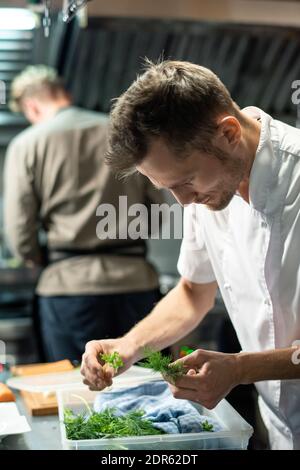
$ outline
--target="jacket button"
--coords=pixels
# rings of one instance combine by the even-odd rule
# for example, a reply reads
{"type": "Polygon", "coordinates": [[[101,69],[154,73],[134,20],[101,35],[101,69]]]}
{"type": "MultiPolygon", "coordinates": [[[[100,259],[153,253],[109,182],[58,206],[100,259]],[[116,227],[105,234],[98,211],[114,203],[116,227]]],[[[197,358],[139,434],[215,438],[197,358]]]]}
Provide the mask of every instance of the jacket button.
{"type": "Polygon", "coordinates": [[[224,287],[226,290],[231,290],[231,285],[227,283],[226,284],[225,282],[224,287]]]}

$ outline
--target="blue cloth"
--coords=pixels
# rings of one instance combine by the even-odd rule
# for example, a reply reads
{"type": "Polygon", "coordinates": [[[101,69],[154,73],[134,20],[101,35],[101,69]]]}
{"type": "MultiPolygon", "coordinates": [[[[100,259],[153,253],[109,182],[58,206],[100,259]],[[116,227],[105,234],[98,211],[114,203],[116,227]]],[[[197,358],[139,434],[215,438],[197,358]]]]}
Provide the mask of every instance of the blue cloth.
{"type": "Polygon", "coordinates": [[[197,433],[202,431],[201,423],[205,421],[213,425],[213,431],[220,431],[222,428],[219,423],[211,418],[204,415],[200,415],[193,405],[186,400],[179,399],[175,399],[170,391],[166,382],[162,381],[146,383],[135,387],[101,393],[95,398],[94,409],[97,413],[109,408],[115,408],[118,415],[122,415],[133,410],[143,410],[145,413],[144,418],[148,419],[154,423],[156,428],[160,429],[168,434],[181,433],[197,433]]]}

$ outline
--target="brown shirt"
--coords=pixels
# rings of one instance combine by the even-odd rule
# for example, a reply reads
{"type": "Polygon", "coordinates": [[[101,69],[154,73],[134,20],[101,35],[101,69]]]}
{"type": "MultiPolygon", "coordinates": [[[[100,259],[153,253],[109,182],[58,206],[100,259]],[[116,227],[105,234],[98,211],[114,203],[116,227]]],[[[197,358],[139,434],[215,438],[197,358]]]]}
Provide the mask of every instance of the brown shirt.
{"type": "MultiPolygon", "coordinates": [[[[125,213],[118,214],[119,196],[127,196],[127,206],[137,203],[163,203],[162,195],[143,177],[135,176],[123,181],[118,181],[105,164],[104,158],[107,142],[107,117],[101,114],[70,107],[62,110],[49,120],[41,124],[35,125],[24,131],[11,142],[6,157],[4,175],[4,223],[8,243],[14,255],[23,260],[35,259],[40,253],[38,234],[41,225],[47,234],[49,249],[92,249],[114,245],[132,243],[132,241],[115,239],[101,240],[96,236],[96,227],[100,219],[96,214],[97,206],[106,203],[113,204],[116,209],[117,237],[119,228],[126,230],[131,218],[125,213]]],[[[153,268],[143,257],[121,256],[106,254],[91,254],[65,259],[48,266],[43,272],[38,283],[37,292],[41,295],[65,295],[130,292],[152,289],[158,286],[158,276],[153,268]]],[[[109,238],[114,236],[115,225],[109,238]]]]}

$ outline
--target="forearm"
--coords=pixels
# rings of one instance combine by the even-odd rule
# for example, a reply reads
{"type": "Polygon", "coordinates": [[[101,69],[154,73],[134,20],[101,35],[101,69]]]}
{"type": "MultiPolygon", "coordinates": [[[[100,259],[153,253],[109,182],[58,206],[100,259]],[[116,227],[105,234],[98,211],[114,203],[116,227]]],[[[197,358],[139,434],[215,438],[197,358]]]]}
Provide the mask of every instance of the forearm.
{"type": "Polygon", "coordinates": [[[237,355],[240,379],[239,383],[247,384],[267,380],[279,380],[300,379],[300,348],[291,347],[291,348],[272,350],[254,353],[242,352],[237,355]]]}
{"type": "Polygon", "coordinates": [[[25,262],[37,264],[41,264],[42,258],[41,250],[38,241],[37,232],[33,231],[32,229],[28,229],[25,223],[22,227],[15,225],[6,225],[5,237],[9,248],[13,255],[17,258],[25,262]]]}
{"type": "Polygon", "coordinates": [[[181,280],[178,285],[167,294],[155,307],[151,313],[134,327],[125,337],[134,347],[136,354],[137,360],[143,358],[143,351],[145,347],[149,347],[155,350],[160,350],[172,344],[193,330],[200,322],[206,314],[213,306],[217,287],[215,283],[198,285],[181,280]]]}

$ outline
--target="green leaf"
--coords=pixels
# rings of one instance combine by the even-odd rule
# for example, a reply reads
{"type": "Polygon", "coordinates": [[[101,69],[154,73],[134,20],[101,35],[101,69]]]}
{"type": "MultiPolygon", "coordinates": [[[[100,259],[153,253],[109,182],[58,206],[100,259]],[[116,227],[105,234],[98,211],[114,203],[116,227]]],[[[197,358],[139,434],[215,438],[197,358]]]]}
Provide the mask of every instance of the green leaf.
{"type": "Polygon", "coordinates": [[[201,425],[203,431],[212,432],[214,431],[213,424],[211,424],[206,420],[202,422],[201,425]]]}

